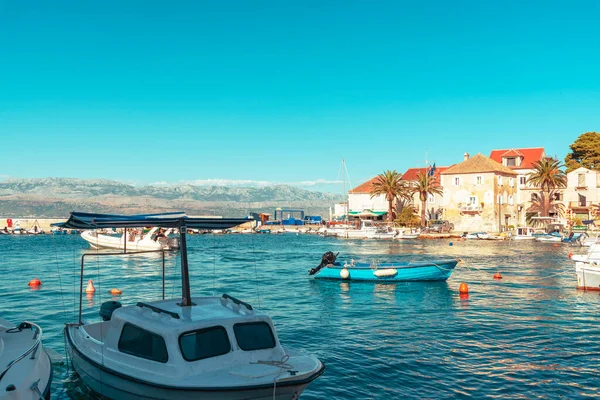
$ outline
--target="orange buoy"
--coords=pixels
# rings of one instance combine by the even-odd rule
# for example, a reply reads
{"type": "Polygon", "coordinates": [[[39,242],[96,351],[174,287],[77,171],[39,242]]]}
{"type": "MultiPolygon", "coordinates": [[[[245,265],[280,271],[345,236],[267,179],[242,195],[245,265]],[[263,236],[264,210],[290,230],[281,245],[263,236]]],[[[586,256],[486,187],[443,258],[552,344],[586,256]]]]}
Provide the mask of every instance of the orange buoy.
{"type": "Polygon", "coordinates": [[[41,279],[35,278],[28,282],[28,286],[33,287],[37,287],[42,285],[41,279]]]}
{"type": "Polygon", "coordinates": [[[459,293],[462,294],[468,294],[468,285],[464,282],[460,284],[459,289],[459,293]]]}
{"type": "Polygon", "coordinates": [[[569,253],[568,256],[571,260],[571,257],[572,259],[573,253],[569,253]]]}
{"type": "Polygon", "coordinates": [[[115,288],[114,288],[109,291],[109,293],[112,295],[120,295],[122,294],[122,290],[115,288]]]}
{"type": "Polygon", "coordinates": [[[502,279],[502,275],[498,272],[493,276],[493,278],[498,280],[501,279],[502,279]]]}
{"type": "Polygon", "coordinates": [[[96,289],[95,288],[93,284],[93,281],[90,279],[88,282],[88,284],[85,291],[87,292],[85,293],[94,293],[96,289]]]}

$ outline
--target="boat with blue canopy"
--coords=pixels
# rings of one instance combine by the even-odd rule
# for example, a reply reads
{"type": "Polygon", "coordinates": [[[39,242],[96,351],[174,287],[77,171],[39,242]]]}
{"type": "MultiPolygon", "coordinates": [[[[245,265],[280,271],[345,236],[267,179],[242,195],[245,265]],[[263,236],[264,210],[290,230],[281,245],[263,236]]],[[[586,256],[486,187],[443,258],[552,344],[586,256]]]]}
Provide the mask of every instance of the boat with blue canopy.
{"type": "MultiPolygon", "coordinates": [[[[181,213],[135,215],[131,216],[81,213],[74,212],[67,221],[57,225],[63,228],[84,229],[155,227],[178,229],[180,237],[181,276],[182,293],[180,299],[165,299],[164,282],[162,299],[150,302],[134,302],[126,306],[115,300],[103,303],[100,310],[101,321],[87,322],[82,320],[84,261],[85,257],[123,256],[126,251],[113,253],[95,252],[83,254],[81,264],[79,320],[75,323],[67,324],[64,330],[67,348],[73,367],[87,387],[104,398],[117,399],[275,399],[297,399],[305,388],[325,371],[325,366],[317,357],[284,347],[280,343],[271,318],[251,305],[228,294],[220,296],[191,297],[186,236],[188,229],[225,230],[252,220],[247,218],[193,218],[181,213]]],[[[150,253],[152,251],[133,251],[126,254],[150,253]]]]}
{"type": "Polygon", "coordinates": [[[337,255],[332,252],[327,252],[322,257],[321,263],[315,268],[309,269],[309,275],[314,276],[315,279],[329,279],[355,281],[388,282],[433,281],[446,281],[451,275],[459,260],[450,258],[446,259],[436,259],[420,261],[398,262],[391,262],[377,263],[379,262],[366,263],[356,262],[353,260],[341,262],[337,261],[337,255]]]}

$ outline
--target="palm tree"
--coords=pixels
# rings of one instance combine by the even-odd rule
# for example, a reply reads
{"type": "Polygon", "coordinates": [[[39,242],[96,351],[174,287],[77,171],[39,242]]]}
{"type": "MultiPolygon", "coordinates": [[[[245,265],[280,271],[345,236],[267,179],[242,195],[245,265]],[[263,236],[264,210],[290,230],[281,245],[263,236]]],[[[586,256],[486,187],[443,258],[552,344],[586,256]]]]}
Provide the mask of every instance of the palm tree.
{"type": "Polygon", "coordinates": [[[409,195],[406,183],[401,180],[401,174],[394,170],[393,171],[387,170],[382,174],[379,174],[372,186],[371,194],[371,198],[383,194],[388,202],[388,221],[392,223],[394,219],[393,210],[393,202],[398,198],[407,198],[409,195]]]}
{"type": "Polygon", "coordinates": [[[410,189],[411,194],[418,193],[421,204],[421,228],[425,228],[426,222],[426,202],[430,194],[435,195],[443,195],[443,190],[439,187],[437,178],[429,175],[429,173],[425,173],[419,172],[417,175],[416,180],[412,182],[412,185],[410,189]]]}
{"type": "Polygon", "coordinates": [[[561,169],[563,166],[556,158],[546,157],[533,164],[534,171],[528,174],[527,178],[529,183],[538,188],[547,195],[542,197],[543,202],[541,211],[542,217],[547,217],[550,212],[550,202],[552,201],[550,193],[567,186],[567,176],[561,169]]]}
{"type": "Polygon", "coordinates": [[[548,193],[540,192],[532,199],[532,204],[526,211],[526,220],[528,224],[535,225],[539,221],[532,218],[542,215],[540,216],[547,217],[551,213],[555,213],[561,218],[565,212],[563,204],[555,200],[558,191],[552,190],[548,193]]]}

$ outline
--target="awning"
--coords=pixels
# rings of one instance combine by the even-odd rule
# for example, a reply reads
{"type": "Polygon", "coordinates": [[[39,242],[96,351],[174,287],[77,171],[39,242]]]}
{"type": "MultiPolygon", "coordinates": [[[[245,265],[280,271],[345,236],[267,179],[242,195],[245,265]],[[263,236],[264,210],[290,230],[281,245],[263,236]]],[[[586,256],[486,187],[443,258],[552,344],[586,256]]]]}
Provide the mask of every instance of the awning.
{"type": "Polygon", "coordinates": [[[381,216],[387,214],[387,211],[374,211],[366,209],[362,211],[349,211],[348,214],[352,216],[363,217],[374,217],[381,216]]]}
{"type": "Polygon", "coordinates": [[[251,218],[207,218],[189,217],[183,212],[152,214],[129,215],[103,214],[72,212],[69,218],[66,222],[52,224],[52,226],[74,229],[122,228],[149,227],[147,226],[170,228],[175,228],[184,227],[192,229],[227,229],[254,220],[251,218]]]}

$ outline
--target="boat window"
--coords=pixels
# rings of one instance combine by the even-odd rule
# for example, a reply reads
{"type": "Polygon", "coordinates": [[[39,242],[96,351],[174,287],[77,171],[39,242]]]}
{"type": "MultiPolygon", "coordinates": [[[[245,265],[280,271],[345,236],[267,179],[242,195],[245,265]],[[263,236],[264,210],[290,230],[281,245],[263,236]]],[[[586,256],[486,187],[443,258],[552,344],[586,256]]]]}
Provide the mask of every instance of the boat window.
{"type": "Polygon", "coordinates": [[[239,346],[243,350],[248,351],[266,349],[275,347],[275,340],[270,325],[265,322],[254,322],[252,323],[245,323],[235,324],[234,327],[235,336],[239,346]]]}
{"type": "Polygon", "coordinates": [[[182,354],[186,361],[195,361],[218,356],[231,352],[231,345],[225,328],[221,326],[216,326],[190,332],[183,333],[179,338],[179,343],[182,354]]]}
{"type": "Polygon", "coordinates": [[[164,339],[159,335],[148,331],[131,324],[126,323],[123,328],[119,341],[118,346],[119,351],[124,353],[154,361],[165,363],[168,361],[168,355],[164,339]]]}

